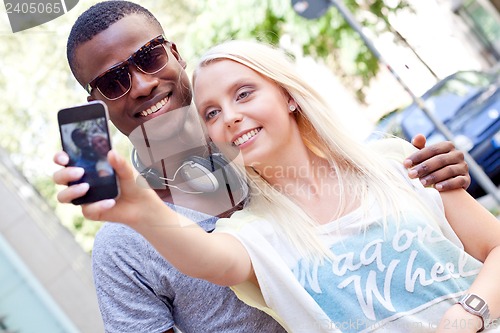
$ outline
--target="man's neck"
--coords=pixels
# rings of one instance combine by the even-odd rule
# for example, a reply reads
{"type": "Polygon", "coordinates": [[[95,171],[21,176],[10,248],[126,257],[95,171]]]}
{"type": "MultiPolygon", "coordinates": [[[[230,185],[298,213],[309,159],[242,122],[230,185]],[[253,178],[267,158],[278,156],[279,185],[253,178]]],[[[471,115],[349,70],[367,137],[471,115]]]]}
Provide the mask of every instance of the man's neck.
{"type": "Polygon", "coordinates": [[[175,157],[179,158],[193,149],[207,146],[207,137],[196,110],[193,106],[187,106],[182,108],[171,111],[150,120],[141,125],[132,131],[128,137],[135,148],[139,159],[147,167],[151,166],[162,160],[172,161],[175,157]]]}
{"type": "Polygon", "coordinates": [[[170,190],[168,187],[165,189],[154,189],[154,190],[159,197],[164,201],[171,203],[173,203],[172,195],[170,190]]]}

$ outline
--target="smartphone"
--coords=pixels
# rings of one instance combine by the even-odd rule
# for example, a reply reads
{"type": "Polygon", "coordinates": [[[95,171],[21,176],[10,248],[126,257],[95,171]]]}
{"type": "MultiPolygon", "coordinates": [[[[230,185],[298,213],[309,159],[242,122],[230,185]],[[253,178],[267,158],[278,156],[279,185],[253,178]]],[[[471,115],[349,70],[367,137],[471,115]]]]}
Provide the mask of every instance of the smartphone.
{"type": "Polygon", "coordinates": [[[88,192],[83,196],[72,201],[73,204],[79,205],[117,197],[119,193],[116,175],[114,171],[107,160],[107,153],[111,148],[111,143],[108,126],[108,113],[106,105],[100,101],[93,101],[86,104],[80,105],[59,110],[58,115],[58,122],[62,145],[63,150],[69,155],[70,161],[68,166],[76,166],[84,168],[85,171],[83,177],[79,181],[70,183],[70,185],[85,182],[90,185],[88,192]]]}

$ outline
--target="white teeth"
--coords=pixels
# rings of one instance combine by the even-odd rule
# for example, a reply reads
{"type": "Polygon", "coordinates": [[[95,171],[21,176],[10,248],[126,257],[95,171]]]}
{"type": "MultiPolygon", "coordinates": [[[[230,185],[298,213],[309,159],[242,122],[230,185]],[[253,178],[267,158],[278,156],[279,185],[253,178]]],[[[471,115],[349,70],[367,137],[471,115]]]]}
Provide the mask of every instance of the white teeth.
{"type": "Polygon", "coordinates": [[[246,142],[253,137],[258,133],[259,133],[261,129],[260,128],[258,129],[254,129],[244,134],[235,140],[234,139],[233,144],[237,146],[241,145],[246,142]]]}
{"type": "Polygon", "coordinates": [[[145,117],[159,110],[162,106],[166,104],[168,100],[168,98],[169,97],[165,98],[160,101],[146,110],[145,110],[141,112],[140,113],[141,116],[145,117]]]}

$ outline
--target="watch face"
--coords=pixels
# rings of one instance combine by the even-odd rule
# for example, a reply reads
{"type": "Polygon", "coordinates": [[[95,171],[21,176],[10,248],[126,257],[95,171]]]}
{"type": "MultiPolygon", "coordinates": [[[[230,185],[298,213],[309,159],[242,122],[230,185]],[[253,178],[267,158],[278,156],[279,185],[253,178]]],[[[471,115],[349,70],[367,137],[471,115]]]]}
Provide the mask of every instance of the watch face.
{"type": "Polygon", "coordinates": [[[485,301],[480,298],[475,296],[476,295],[471,295],[464,303],[477,311],[478,311],[484,307],[485,303],[485,301]]]}

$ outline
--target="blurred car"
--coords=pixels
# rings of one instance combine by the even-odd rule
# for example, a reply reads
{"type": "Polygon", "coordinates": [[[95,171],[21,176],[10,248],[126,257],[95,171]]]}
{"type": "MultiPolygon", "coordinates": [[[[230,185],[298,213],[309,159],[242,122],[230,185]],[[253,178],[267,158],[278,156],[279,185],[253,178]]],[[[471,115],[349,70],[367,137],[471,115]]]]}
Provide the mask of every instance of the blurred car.
{"type": "MultiPolygon", "coordinates": [[[[461,71],[451,75],[440,81],[431,88],[421,97],[428,111],[448,128],[454,137],[454,142],[457,148],[468,152],[497,186],[500,184],[500,81],[498,73],[489,73],[474,71],[461,71]]],[[[410,141],[413,136],[420,133],[426,135],[428,144],[446,140],[445,136],[439,131],[429,117],[414,103],[407,107],[392,112],[380,119],[376,126],[376,132],[382,132],[392,134],[410,141]]],[[[472,176],[472,182],[467,191],[476,198],[486,193],[472,176]]]]}

